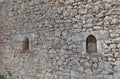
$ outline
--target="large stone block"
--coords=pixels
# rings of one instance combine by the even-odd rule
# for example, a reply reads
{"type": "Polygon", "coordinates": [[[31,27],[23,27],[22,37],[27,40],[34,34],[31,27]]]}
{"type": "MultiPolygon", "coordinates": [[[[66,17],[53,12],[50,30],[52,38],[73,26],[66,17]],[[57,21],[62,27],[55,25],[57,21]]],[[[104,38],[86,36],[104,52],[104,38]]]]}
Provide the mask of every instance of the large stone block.
{"type": "Polygon", "coordinates": [[[71,70],[70,75],[71,77],[78,78],[79,76],[78,72],[77,72],[73,70],[71,70]]]}
{"type": "Polygon", "coordinates": [[[102,61],[98,63],[98,68],[103,69],[110,69],[111,67],[110,63],[105,61],[102,61]]]}
{"type": "Polygon", "coordinates": [[[120,73],[114,73],[113,76],[114,79],[120,79],[120,73]]]}
{"type": "Polygon", "coordinates": [[[35,35],[32,33],[28,33],[30,34],[19,34],[19,41],[23,41],[25,37],[28,37],[29,41],[34,41],[35,35]]]}

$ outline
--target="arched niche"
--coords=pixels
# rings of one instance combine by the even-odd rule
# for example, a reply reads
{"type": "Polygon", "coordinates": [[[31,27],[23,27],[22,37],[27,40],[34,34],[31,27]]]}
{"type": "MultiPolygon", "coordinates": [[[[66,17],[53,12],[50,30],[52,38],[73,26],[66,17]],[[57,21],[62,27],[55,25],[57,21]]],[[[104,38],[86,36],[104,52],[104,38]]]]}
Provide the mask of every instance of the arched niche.
{"type": "Polygon", "coordinates": [[[87,53],[93,53],[97,52],[97,42],[96,38],[92,35],[89,35],[86,40],[86,49],[87,53]]]}
{"type": "Polygon", "coordinates": [[[29,50],[29,41],[28,37],[24,37],[22,49],[24,50],[22,51],[29,50]]]}

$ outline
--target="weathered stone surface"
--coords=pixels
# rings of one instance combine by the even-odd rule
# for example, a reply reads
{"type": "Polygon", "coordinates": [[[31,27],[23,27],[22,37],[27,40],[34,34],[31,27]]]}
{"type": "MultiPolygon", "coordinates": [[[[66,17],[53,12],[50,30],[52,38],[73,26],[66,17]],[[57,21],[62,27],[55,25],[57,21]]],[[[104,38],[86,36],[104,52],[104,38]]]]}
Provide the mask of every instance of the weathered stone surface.
{"type": "Polygon", "coordinates": [[[119,79],[120,68],[120,24],[119,26],[120,20],[120,0],[0,0],[0,28],[1,26],[0,33],[0,74],[8,75],[6,79],[119,79]],[[21,50],[23,45],[23,40],[26,36],[29,41],[29,50],[23,51],[21,50]],[[87,41],[90,35],[93,35],[95,37],[94,46],[93,43],[93,39],[87,41]],[[92,49],[97,48],[95,53],[91,52],[89,53],[87,49],[94,50],[92,49]],[[12,75],[10,78],[10,72],[12,75]]]}
{"type": "Polygon", "coordinates": [[[85,70],[84,69],[82,66],[76,70],[80,71],[81,73],[85,70]]]}
{"type": "Polygon", "coordinates": [[[120,77],[120,73],[114,73],[113,76],[114,79],[119,79],[120,77]]]}
{"type": "Polygon", "coordinates": [[[70,77],[78,78],[79,76],[78,72],[71,70],[70,75],[72,76],[70,77]]]}
{"type": "Polygon", "coordinates": [[[98,67],[103,69],[106,68],[104,69],[108,69],[112,66],[109,65],[111,64],[105,61],[102,61],[98,63],[98,67]]]}

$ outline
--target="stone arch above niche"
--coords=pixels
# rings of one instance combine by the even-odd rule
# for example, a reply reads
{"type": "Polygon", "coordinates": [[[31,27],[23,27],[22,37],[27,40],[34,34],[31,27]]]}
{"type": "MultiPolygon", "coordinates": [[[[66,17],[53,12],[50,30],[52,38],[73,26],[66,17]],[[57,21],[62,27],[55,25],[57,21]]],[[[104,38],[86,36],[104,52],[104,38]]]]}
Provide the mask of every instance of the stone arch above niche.
{"type": "Polygon", "coordinates": [[[86,52],[86,47],[87,43],[86,45],[86,40],[90,34],[91,35],[92,35],[96,38],[97,42],[96,41],[97,47],[97,53],[94,54],[98,54],[103,53],[104,50],[102,49],[104,49],[102,45],[104,39],[105,40],[109,38],[109,32],[106,30],[100,30],[98,31],[94,31],[84,32],[76,33],[72,35],[71,40],[74,42],[81,42],[82,46],[81,44],[81,48],[82,54],[86,54],[87,50],[86,52]]]}
{"type": "Polygon", "coordinates": [[[97,41],[95,37],[96,36],[90,35],[89,35],[86,40],[86,52],[89,53],[93,53],[97,52],[97,41]]]}
{"type": "Polygon", "coordinates": [[[30,41],[34,41],[35,37],[35,34],[33,33],[29,33],[27,34],[21,34],[17,35],[20,37],[18,37],[19,39],[17,40],[22,41],[23,41],[26,36],[29,40],[30,41]]]}
{"type": "Polygon", "coordinates": [[[97,40],[103,40],[108,39],[109,35],[109,32],[105,30],[98,30],[100,31],[96,31],[86,32],[76,33],[71,37],[72,41],[86,41],[87,38],[90,34],[95,36],[97,40]]]}
{"type": "Polygon", "coordinates": [[[29,50],[29,41],[28,37],[24,37],[22,49],[23,51],[28,50],[29,50]]]}

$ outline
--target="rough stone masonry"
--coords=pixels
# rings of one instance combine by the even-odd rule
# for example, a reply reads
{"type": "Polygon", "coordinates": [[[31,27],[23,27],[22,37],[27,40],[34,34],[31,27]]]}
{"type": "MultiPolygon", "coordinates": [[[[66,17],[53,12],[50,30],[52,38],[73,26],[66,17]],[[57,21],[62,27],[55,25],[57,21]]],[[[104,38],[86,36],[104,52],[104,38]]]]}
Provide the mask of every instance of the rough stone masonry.
{"type": "Polygon", "coordinates": [[[0,74],[5,75],[6,79],[120,79],[120,0],[0,0],[0,74]]]}

